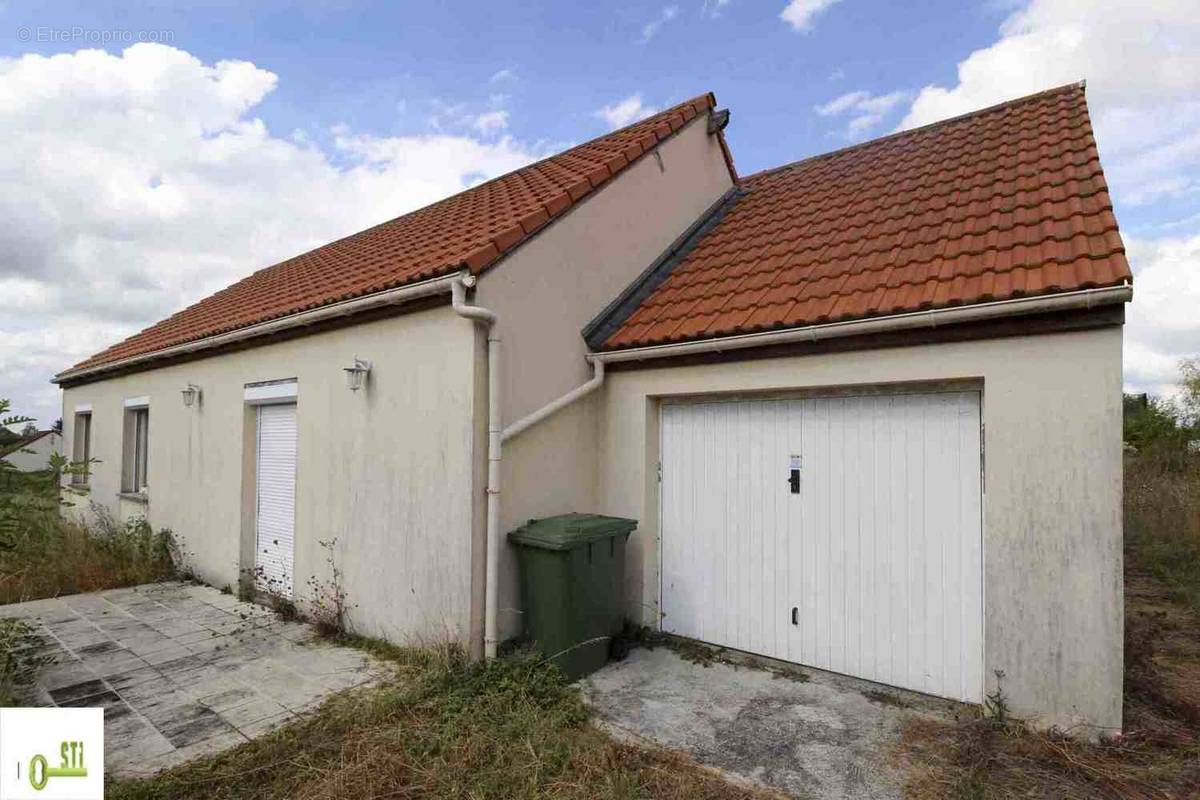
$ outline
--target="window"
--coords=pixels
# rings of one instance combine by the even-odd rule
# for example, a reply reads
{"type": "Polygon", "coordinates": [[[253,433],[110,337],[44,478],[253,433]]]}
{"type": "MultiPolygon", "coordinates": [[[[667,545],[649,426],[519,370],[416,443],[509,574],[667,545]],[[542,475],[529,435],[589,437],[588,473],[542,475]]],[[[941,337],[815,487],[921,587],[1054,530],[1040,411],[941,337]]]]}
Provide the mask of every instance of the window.
{"type": "Polygon", "coordinates": [[[74,423],[72,461],[82,465],[82,471],[71,476],[71,483],[87,485],[89,477],[91,453],[90,440],[92,416],[90,412],[76,412],[74,423]]]}
{"type": "Polygon", "coordinates": [[[127,493],[138,493],[146,490],[148,483],[148,469],[149,407],[143,402],[135,405],[136,401],[126,400],[124,429],[122,490],[127,493]]]}

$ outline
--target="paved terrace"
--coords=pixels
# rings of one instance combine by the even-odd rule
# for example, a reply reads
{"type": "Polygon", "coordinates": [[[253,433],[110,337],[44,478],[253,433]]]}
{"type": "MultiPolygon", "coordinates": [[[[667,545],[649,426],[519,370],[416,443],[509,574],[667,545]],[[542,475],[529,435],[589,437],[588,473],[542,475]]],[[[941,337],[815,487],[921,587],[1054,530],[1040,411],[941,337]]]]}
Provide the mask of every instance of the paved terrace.
{"type": "Polygon", "coordinates": [[[329,694],[371,681],[381,674],[382,666],[360,652],[314,639],[312,629],[303,623],[282,621],[272,611],[204,586],[170,582],[0,606],[0,617],[22,617],[37,626],[56,662],[43,670],[27,701],[28,706],[105,707],[105,768],[117,776],[143,775],[231,747],[279,727],[321,703],[329,694]]]}

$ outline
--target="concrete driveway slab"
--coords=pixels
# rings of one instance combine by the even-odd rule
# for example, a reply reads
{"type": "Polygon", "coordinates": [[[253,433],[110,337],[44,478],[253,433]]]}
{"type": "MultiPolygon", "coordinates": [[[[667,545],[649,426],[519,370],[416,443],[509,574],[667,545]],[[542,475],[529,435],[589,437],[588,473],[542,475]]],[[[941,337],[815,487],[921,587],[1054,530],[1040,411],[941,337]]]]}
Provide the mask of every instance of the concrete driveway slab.
{"type": "Polygon", "coordinates": [[[685,752],[698,761],[732,776],[782,791],[799,798],[865,800],[901,798],[901,776],[889,758],[906,722],[917,715],[948,719],[966,711],[966,706],[825,672],[738,655],[730,656],[733,663],[686,660],[668,646],[635,650],[622,662],[610,664],[581,682],[584,695],[605,729],[619,738],[650,743],[685,752]]]}
{"type": "Polygon", "coordinates": [[[57,663],[45,668],[25,699],[28,705],[105,707],[106,768],[117,777],[146,775],[196,757],[212,754],[268,732],[320,704],[330,693],[376,680],[386,667],[366,654],[316,639],[310,626],[281,620],[270,611],[205,586],[170,582],[0,606],[0,617],[20,617],[35,625],[57,663]]]}

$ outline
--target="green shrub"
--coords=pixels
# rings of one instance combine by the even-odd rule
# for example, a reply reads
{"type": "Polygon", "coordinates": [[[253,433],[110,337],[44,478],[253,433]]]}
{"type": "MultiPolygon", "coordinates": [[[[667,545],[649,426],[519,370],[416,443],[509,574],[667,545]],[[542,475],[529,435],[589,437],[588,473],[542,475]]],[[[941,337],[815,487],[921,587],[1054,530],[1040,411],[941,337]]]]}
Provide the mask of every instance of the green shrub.
{"type": "Polygon", "coordinates": [[[18,704],[20,689],[34,682],[40,669],[53,661],[53,657],[43,654],[44,642],[33,626],[24,620],[13,618],[2,618],[0,622],[0,706],[13,706],[18,704]]]}

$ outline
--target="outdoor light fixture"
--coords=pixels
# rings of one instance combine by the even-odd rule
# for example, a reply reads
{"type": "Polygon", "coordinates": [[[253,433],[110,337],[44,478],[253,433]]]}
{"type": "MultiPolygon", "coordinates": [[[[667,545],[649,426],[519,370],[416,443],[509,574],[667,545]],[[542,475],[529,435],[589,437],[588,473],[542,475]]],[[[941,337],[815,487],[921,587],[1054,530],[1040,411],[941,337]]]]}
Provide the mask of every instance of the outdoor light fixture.
{"type": "Polygon", "coordinates": [[[369,360],[361,359],[355,356],[353,360],[353,366],[344,368],[348,388],[352,391],[357,391],[362,387],[371,368],[371,363],[369,360]]]}
{"type": "Polygon", "coordinates": [[[188,383],[185,389],[181,391],[185,407],[192,407],[195,402],[200,399],[201,390],[198,386],[188,383]]]}

